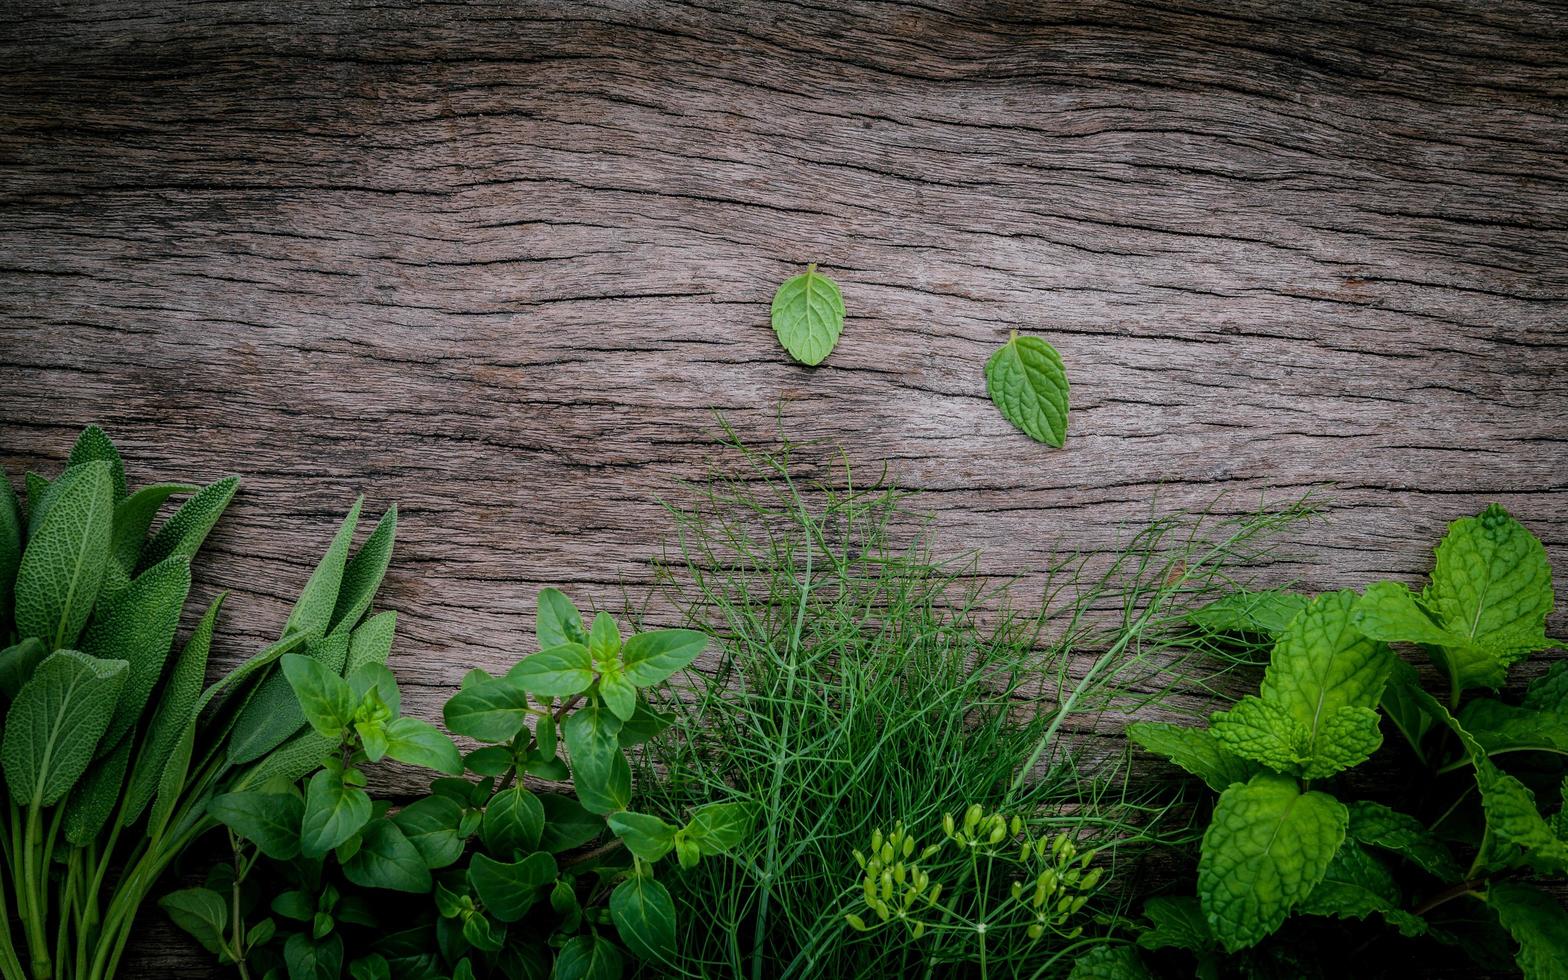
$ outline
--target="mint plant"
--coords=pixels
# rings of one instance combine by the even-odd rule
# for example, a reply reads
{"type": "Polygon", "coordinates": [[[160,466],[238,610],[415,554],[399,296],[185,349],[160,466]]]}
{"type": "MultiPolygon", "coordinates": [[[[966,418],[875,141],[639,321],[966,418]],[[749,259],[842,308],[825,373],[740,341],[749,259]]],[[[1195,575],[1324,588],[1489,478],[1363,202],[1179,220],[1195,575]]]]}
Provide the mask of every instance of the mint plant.
{"type": "Polygon", "coordinates": [[[120,454],[103,430],[91,426],[77,439],[63,473],[51,480],[29,472],[25,512],[7,479],[0,475],[0,679],[0,708],[5,714],[0,754],[9,806],[2,814],[4,904],[0,906],[0,975],[7,980],[113,976],[133,931],[139,907],[171,864],[213,825],[208,801],[268,770],[288,765],[280,745],[304,719],[274,712],[266,724],[279,737],[237,760],[231,750],[257,728],[251,706],[265,702],[278,658],[300,651],[374,647],[370,624],[361,625],[390,557],[396,518],[392,509],[357,554],[351,554],[358,502],[301,594],[279,640],[210,685],[203,686],[224,595],[216,596],[182,643],[176,642],[191,584],[191,562],[239,487],[233,476],[202,487],[172,482],[131,490],[120,454]],[[190,497],[153,532],[158,513],[171,496],[190,497]]]}
{"type": "Polygon", "coordinates": [[[1129,737],[1201,779],[1219,794],[1201,846],[1195,898],[1154,898],[1144,908],[1150,924],[1138,939],[1145,950],[1186,949],[1211,973],[1228,954],[1254,966],[1280,950],[1260,947],[1293,916],[1381,920],[1392,933],[1457,947],[1491,968],[1488,949],[1508,948],[1527,977],[1560,977],[1568,967],[1568,912],[1543,886],[1560,888],[1568,874],[1568,662],[1559,661],[1530,683],[1517,703],[1493,696],[1519,660],[1558,644],[1545,635],[1545,621],[1554,604],[1550,569],[1542,543],[1495,504],[1476,517],[1455,521],[1438,547],[1431,581],[1418,593],[1394,581],[1308,599],[1275,594],[1231,596],[1194,617],[1208,631],[1273,634],[1275,643],[1259,690],[1212,716],[1207,730],[1151,722],[1130,725],[1129,737]],[[1385,731],[1401,739],[1388,764],[1415,766],[1414,784],[1432,789],[1413,799],[1357,799],[1347,773],[1384,749],[1385,731]],[[1395,647],[1423,653],[1443,682],[1437,696],[1428,691],[1416,666],[1396,654],[1395,647]],[[1280,612],[1299,607],[1282,626],[1280,612]]]}
{"type": "Polygon", "coordinates": [[[360,665],[343,677],[308,657],[285,657],[282,669],[309,724],[320,767],[301,787],[280,771],[264,784],[214,798],[208,811],[230,829],[233,859],[215,869],[206,886],[169,895],[163,903],[177,923],[243,976],[278,968],[292,978],[419,976],[605,978],[620,976],[630,957],[658,968],[676,962],[675,904],[655,870],[668,856],[685,869],[740,844],[756,817],[740,803],[699,806],[682,823],[632,809],[631,769],[624,750],[659,734],[671,721],[650,707],[643,692],[691,663],[707,644],[703,633],[661,629],[624,638],[612,617],[601,612],[588,627],[574,605],[557,590],[539,596],[537,637],[542,648],[501,676],[471,670],[443,710],[448,730],[483,744],[462,757],[449,738],[424,722],[399,716],[400,699],[392,673],[379,663],[360,665]],[[428,793],[398,808],[367,795],[365,766],[386,757],[440,771],[428,793]],[[387,891],[428,897],[396,900],[387,891]]]}

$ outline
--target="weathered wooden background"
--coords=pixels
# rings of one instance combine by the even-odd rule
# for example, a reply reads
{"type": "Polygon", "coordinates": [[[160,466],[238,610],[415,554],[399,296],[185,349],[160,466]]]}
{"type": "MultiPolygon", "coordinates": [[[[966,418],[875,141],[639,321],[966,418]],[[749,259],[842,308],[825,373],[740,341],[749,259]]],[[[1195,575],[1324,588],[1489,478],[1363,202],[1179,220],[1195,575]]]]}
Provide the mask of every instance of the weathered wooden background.
{"type": "Polygon", "coordinates": [[[982,548],[989,572],[1028,575],[1055,547],[1108,548],[1152,505],[1232,508],[1325,487],[1332,518],[1296,538],[1287,571],[1318,587],[1424,572],[1444,523],[1498,499],[1543,537],[1561,571],[1568,555],[1568,7],[1523,2],[1127,4],[1095,2],[598,2],[451,4],[0,0],[0,460],[10,476],[58,465],[83,422],[108,426],[141,481],[241,473],[247,482],[201,569],[201,589],[233,588],[225,651],[232,661],[276,628],[340,513],[361,489],[372,512],[399,502],[399,555],[383,601],[402,615],[395,661],[412,709],[430,716],[468,665],[503,666],[529,650],[534,591],[553,584],[594,605],[637,593],[668,526],[656,502],[713,464],[716,409],[750,439],[828,437],[864,468],[925,491],[946,548],[982,548]],[[1002,420],[983,393],[982,363],[1013,327],[1046,335],[1063,353],[1073,380],[1072,434],[1062,452],[1031,443],[1002,420]],[[789,363],[766,321],[772,288],[810,260],[841,281],[851,318],[836,353],[816,370],[789,363]]]}

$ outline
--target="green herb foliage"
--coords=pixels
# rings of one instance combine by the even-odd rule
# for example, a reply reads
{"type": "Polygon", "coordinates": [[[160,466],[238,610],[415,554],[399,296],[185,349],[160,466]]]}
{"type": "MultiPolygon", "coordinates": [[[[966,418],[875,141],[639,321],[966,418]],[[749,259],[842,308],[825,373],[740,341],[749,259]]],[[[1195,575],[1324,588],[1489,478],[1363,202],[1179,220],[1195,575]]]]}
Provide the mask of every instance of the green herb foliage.
{"type": "Polygon", "coordinates": [[[1558,662],[1530,683],[1518,702],[1493,696],[1520,659],[1555,644],[1544,633],[1553,602],[1551,572],[1541,543],[1497,504],[1475,517],[1455,521],[1438,547],[1432,580],[1418,593],[1397,582],[1375,582],[1362,593],[1342,592],[1285,601],[1281,595],[1234,595],[1193,617],[1203,631],[1274,634],[1272,654],[1257,693],[1212,716],[1207,730],[1139,722],[1128,729],[1132,739],[1201,778],[1219,793],[1198,862],[1196,899],[1151,899],[1139,944],[1149,950],[1186,950],[1210,974],[1228,958],[1234,971],[1263,974],[1306,949],[1325,969],[1333,947],[1306,939],[1314,916],[1365,921],[1369,935],[1347,945],[1336,922],[1338,948],[1355,947],[1358,970],[1380,961],[1375,944],[1413,941],[1456,947],[1486,969],[1496,968],[1488,950],[1513,948],[1517,967],[1529,978],[1561,977],[1568,960],[1568,912],[1543,888],[1568,881],[1568,764],[1568,663],[1558,662]],[[1385,754],[1387,768],[1411,773],[1380,777],[1381,785],[1421,787],[1406,798],[1358,799],[1346,773],[1376,754],[1385,754]],[[1435,696],[1400,650],[1424,653],[1443,680],[1435,696]],[[1276,609],[1299,608],[1282,624],[1276,609]],[[1401,744],[1384,746],[1385,730],[1401,744]]]}
{"type": "Polygon", "coordinates": [[[984,368],[988,394],[1003,416],[1032,439],[1060,449],[1066,439],[1069,405],[1069,387],[1065,367],[1059,353],[1045,340],[1013,331],[1007,343],[991,356],[984,368]]]}
{"type": "Polygon", "coordinates": [[[1191,651],[1177,644],[1187,612],[1221,593],[1224,568],[1256,558],[1260,536],[1304,514],[1294,506],[1230,526],[1212,537],[1183,519],[1163,520],[1136,535],[1124,552],[1094,558],[1064,557],[1054,567],[1043,612],[1012,611],[1005,593],[978,580],[972,561],[933,558],[899,492],[855,483],[799,484],[790,446],[771,454],[736,446],[742,462],[733,473],[689,489],[696,503],[675,511],[679,545],[664,567],[668,593],[687,605],[690,622],[718,640],[718,662],[678,678],[682,695],[659,705],[679,720],[652,744],[640,790],[660,810],[733,803],[758,809],[761,829],[738,846],[737,861],[706,863],[669,883],[679,914],[681,965],[688,975],[751,977],[1047,976],[1061,973],[1083,949],[1104,939],[1094,917],[1115,914],[1121,899],[1102,890],[1073,891],[1066,900],[1088,897],[1081,915],[1057,922],[1058,892],[1044,923],[1032,901],[1051,855],[1033,849],[1061,834],[1111,874],[1152,839],[1185,831],[1124,784],[1118,759],[1101,759],[1077,737],[1100,713],[1162,698],[1191,651]],[[873,861],[867,842],[879,828],[941,843],[937,852],[878,857],[873,906],[853,851],[873,861]],[[955,815],[966,841],[984,840],[985,852],[973,854],[939,831],[945,812],[955,815]],[[922,917],[895,921],[909,894],[922,917]],[[1010,915],[1008,928],[989,929],[990,910],[1010,915]],[[991,844],[995,814],[1007,814],[1002,840],[991,844]],[[929,877],[925,889],[908,890],[916,871],[929,877]],[[1021,901],[1010,886],[1027,874],[1021,901]]]}
{"type": "MultiPolygon", "coordinates": [[[[671,722],[648,706],[645,691],[692,663],[708,642],[703,633],[662,629],[627,636],[602,612],[588,626],[574,605],[557,590],[540,594],[537,636],[542,648],[499,677],[473,670],[444,708],[449,730],[483,744],[463,758],[450,738],[427,723],[400,715],[401,695],[383,657],[357,664],[351,649],[347,677],[309,653],[283,655],[281,671],[309,728],[310,767],[321,766],[300,785],[297,772],[275,772],[270,779],[212,799],[208,813],[229,828],[234,858],[214,870],[205,886],[174,893],[163,899],[171,918],[217,956],[245,973],[278,970],[297,980],[350,977],[619,977],[628,961],[662,969],[678,962],[676,907],[656,869],[662,864],[688,869],[743,842],[756,819],[752,808],[726,804],[692,808],[684,820],[630,807],[633,779],[624,748],[653,736],[671,722]],[[395,809],[367,795],[367,765],[388,758],[438,771],[429,793],[395,809]]],[[[350,560],[345,583],[356,578],[350,560]]]]}
{"type": "MultiPolygon", "coordinates": [[[[0,760],[9,803],[0,836],[5,841],[0,912],[0,975],[7,980],[113,976],[136,922],[138,909],[167,867],[214,824],[207,805],[277,759],[258,752],[252,766],[235,765],[226,752],[235,720],[268,682],[278,658],[299,644],[293,638],[273,646],[203,690],[222,595],[213,600],[183,643],[176,641],[191,586],[191,563],[239,485],[233,477],[203,487],[168,482],[131,491],[121,457],[105,432],[93,426],[80,434],[63,472],[53,480],[29,472],[26,512],[0,473],[0,703],[4,715],[0,760]],[[153,531],[159,510],[175,494],[193,494],[153,531]]],[[[332,605],[339,594],[338,581],[318,572],[299,601],[332,605]]],[[[220,919],[223,910],[196,900],[175,902],[179,919],[194,925],[220,919]]],[[[343,618],[342,629],[352,633],[374,594],[379,575],[357,583],[362,604],[343,618]]],[[[338,536],[346,550],[355,530],[351,519],[338,536]]]]}
{"type": "Polygon", "coordinates": [[[831,279],[817,272],[816,264],[808,265],[806,272],[786,280],[777,291],[771,304],[771,322],[780,342],[794,359],[808,366],[818,365],[833,351],[843,330],[846,311],[838,285],[831,279]]]}

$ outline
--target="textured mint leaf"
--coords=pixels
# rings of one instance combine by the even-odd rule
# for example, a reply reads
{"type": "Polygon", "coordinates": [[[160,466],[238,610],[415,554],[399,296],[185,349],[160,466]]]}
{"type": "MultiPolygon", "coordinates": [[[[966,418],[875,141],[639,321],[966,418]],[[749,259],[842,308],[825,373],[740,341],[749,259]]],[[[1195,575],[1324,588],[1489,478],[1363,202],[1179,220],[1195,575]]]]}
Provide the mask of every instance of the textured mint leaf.
{"type": "Polygon", "coordinates": [[[1242,591],[1231,592],[1187,615],[1188,621],[1199,628],[1213,632],[1259,634],[1274,637],[1281,633],[1295,616],[1309,604],[1309,597],[1285,590],[1242,591]]]}
{"type": "Polygon", "coordinates": [[[1164,757],[1179,767],[1202,780],[1215,791],[1222,791],[1233,783],[1244,783],[1259,771],[1258,765],[1236,755],[1220,744],[1208,730],[1154,722],[1139,722],[1127,726],[1127,736],[1149,751],[1164,757]]]}
{"type": "Polygon", "coordinates": [[[1516,881],[1503,881],[1492,884],[1487,891],[1487,902],[1496,910],[1503,925],[1518,944],[1516,961],[1526,980],[1563,980],[1568,977],[1568,912],[1559,901],[1531,886],[1516,881]]]}
{"type": "Polygon", "coordinates": [[[1425,710],[1421,701],[1414,697],[1413,692],[1420,691],[1419,678],[1414,668],[1405,660],[1396,656],[1393,661],[1389,680],[1379,704],[1388,718],[1405,737],[1411,746],[1419,750],[1426,734],[1436,722],[1436,718],[1425,710]]]}
{"type": "Polygon", "coordinates": [[[1551,666],[1545,674],[1535,680],[1529,685],[1521,702],[1523,708],[1551,714],[1560,718],[1568,718],[1568,660],[1559,660],[1551,666]]]}
{"type": "Polygon", "coordinates": [[[1442,645],[1455,643],[1459,639],[1433,619],[1421,605],[1416,595],[1403,584],[1390,581],[1379,581],[1368,586],[1354,608],[1353,621],[1357,628],[1371,638],[1384,641],[1442,645]]]}
{"type": "Polygon", "coordinates": [[[1216,948],[1216,941],[1203,914],[1201,903],[1196,897],[1154,897],[1145,902],[1143,913],[1150,921],[1150,926],[1140,933],[1137,940],[1139,946],[1151,950],[1174,948],[1197,952],[1202,952],[1216,948]]]}
{"type": "Polygon", "coordinates": [[[1211,733],[1218,743],[1239,757],[1257,762],[1277,772],[1292,773],[1310,758],[1307,754],[1312,741],[1312,733],[1283,707],[1254,696],[1247,696],[1238,701],[1230,710],[1215,713],[1211,718],[1211,733]]]}
{"type": "Polygon", "coordinates": [[[1353,842],[1347,840],[1335,855],[1323,878],[1297,908],[1301,914],[1330,917],[1362,919],[1376,913],[1407,937],[1423,935],[1427,929],[1425,921],[1402,908],[1403,897],[1392,873],[1384,865],[1353,842]]]}
{"type": "Polygon", "coordinates": [[[842,332],[846,311],[838,285],[831,279],[817,272],[816,264],[810,264],[806,272],[788,279],[778,288],[771,305],[772,326],[781,343],[793,358],[803,364],[813,366],[824,360],[835,347],[842,332]]]}
{"type": "Polygon", "coordinates": [[[123,661],[101,661],[75,651],[58,651],[43,661],[18,694],[5,719],[4,735],[0,743],[0,759],[13,800],[22,805],[53,805],[66,794],[88,768],[99,740],[110,721],[129,666],[123,661]]]}
{"type": "Polygon", "coordinates": [[[1243,785],[1235,785],[1222,792],[1203,840],[1198,876],[1198,892],[1210,929],[1228,952],[1250,947],[1276,930],[1292,908],[1315,888],[1344,839],[1348,818],[1346,808],[1331,796],[1317,791],[1301,793],[1293,779],[1265,772],[1243,785]]]}
{"type": "Polygon", "coordinates": [[[1558,835],[1555,825],[1546,819],[1537,808],[1534,793],[1515,777],[1501,772],[1484,756],[1476,760],[1476,773],[1488,830],[1499,842],[1513,845],[1519,849],[1517,860],[1539,872],[1549,874],[1568,874],[1568,841],[1558,835]]]}
{"type": "Polygon", "coordinates": [[[1307,779],[1322,779],[1366,761],[1383,744],[1377,711],[1356,704],[1337,708],[1327,713],[1310,755],[1302,768],[1301,775],[1307,779]]]}
{"type": "Polygon", "coordinates": [[[1098,944],[1092,947],[1074,960],[1067,980],[1152,980],[1153,976],[1136,949],[1130,946],[1098,944]]]}
{"type": "Polygon", "coordinates": [[[1424,827],[1413,817],[1396,811],[1382,804],[1365,801],[1349,803],[1349,819],[1348,836],[1355,841],[1397,853],[1443,882],[1457,882],[1464,871],[1447,846],[1424,827]]]}
{"type": "Polygon", "coordinates": [[[1069,386],[1065,367],[1059,353],[1043,339],[1032,336],[1019,336],[1015,330],[1008,342],[989,358],[984,369],[988,394],[1003,416],[1032,439],[1059,448],[1063,446],[1067,432],[1069,408],[1069,386]]]}
{"type": "Polygon", "coordinates": [[[20,637],[38,636],[50,650],[74,646],[94,606],[109,557],[113,512],[112,487],[107,463],[95,462],[69,469],[53,486],[54,502],[28,541],[18,568],[15,586],[15,624],[20,637]]]}
{"type": "Polygon", "coordinates": [[[1495,503],[1476,517],[1454,521],[1437,549],[1436,567],[1423,599],[1448,631],[1459,638],[1459,643],[1442,646],[1442,662],[1461,690],[1476,686],[1497,687],[1503,682],[1507,667],[1528,654],[1554,645],[1544,634],[1545,620],[1554,603],[1549,562],[1541,542],[1495,503]]]}
{"type": "Polygon", "coordinates": [[[1359,597],[1354,592],[1344,591],[1317,596],[1303,612],[1294,618],[1277,642],[1260,688],[1260,698],[1284,709],[1310,733],[1305,755],[1329,757],[1344,755],[1331,746],[1318,744],[1325,735],[1324,726],[1335,713],[1345,707],[1374,708],[1379,702],[1395,658],[1386,645],[1362,635],[1351,623],[1351,611],[1359,597]]]}
{"type": "Polygon", "coordinates": [[[1460,713],[1459,722],[1483,747],[1489,755],[1521,751],[1542,751],[1568,755],[1568,707],[1559,712],[1513,706],[1491,699],[1480,698],[1468,702],[1460,713]]]}

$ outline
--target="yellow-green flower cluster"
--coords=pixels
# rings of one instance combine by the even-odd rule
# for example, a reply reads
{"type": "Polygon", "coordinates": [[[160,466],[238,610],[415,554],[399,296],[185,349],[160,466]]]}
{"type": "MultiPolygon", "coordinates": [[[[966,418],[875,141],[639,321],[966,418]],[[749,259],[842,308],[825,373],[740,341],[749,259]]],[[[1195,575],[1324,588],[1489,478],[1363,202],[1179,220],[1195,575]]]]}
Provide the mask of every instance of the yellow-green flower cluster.
{"type": "MultiPolygon", "coordinates": [[[[918,865],[937,852],[939,845],[931,845],[916,855],[916,842],[899,820],[886,836],[880,827],[873,832],[868,854],[855,849],[854,856],[862,871],[862,893],[866,906],[881,922],[902,921],[916,939],[924,935],[927,926],[918,916],[919,909],[935,906],[942,892],[942,886],[931,882],[929,873],[918,865]]],[[[863,932],[871,928],[860,915],[849,913],[844,917],[852,927],[863,932]]]]}

